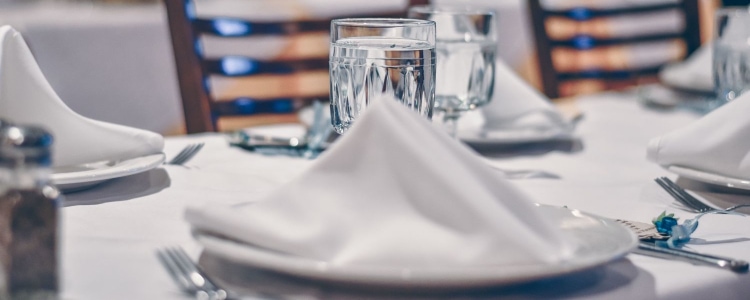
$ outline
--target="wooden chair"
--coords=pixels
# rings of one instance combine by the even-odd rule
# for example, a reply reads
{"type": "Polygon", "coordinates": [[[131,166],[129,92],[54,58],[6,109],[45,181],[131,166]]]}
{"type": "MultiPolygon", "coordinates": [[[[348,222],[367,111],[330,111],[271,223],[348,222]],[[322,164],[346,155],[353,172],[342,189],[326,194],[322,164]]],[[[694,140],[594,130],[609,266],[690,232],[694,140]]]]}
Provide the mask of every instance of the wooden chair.
{"type": "MultiPolygon", "coordinates": [[[[266,123],[290,122],[296,120],[295,111],[316,99],[328,100],[328,75],[327,39],[317,39],[315,47],[324,49],[310,55],[283,55],[269,60],[239,55],[228,55],[214,56],[205,53],[205,40],[236,40],[279,36],[294,38],[315,33],[325,38],[330,29],[330,19],[304,19],[289,21],[268,21],[258,22],[228,17],[197,17],[193,0],[164,0],[167,14],[183,106],[187,133],[207,132],[228,130],[266,123]],[[225,88],[233,80],[238,81],[232,87],[246,87],[250,85],[249,91],[231,91],[222,95],[217,94],[216,83],[220,81],[225,88]],[[300,89],[294,86],[301,81],[305,81],[306,88],[300,89]],[[276,90],[269,94],[274,85],[276,90]],[[249,118],[250,122],[242,121],[249,118]]],[[[339,17],[405,17],[405,10],[375,15],[352,15],[339,17]]],[[[410,5],[423,4],[428,1],[411,1],[410,5]]]]}
{"type": "Polygon", "coordinates": [[[543,6],[544,0],[529,0],[529,7],[534,33],[542,87],[545,94],[551,98],[571,96],[579,90],[568,88],[577,84],[591,83],[595,85],[594,89],[606,89],[623,87],[643,82],[643,78],[653,78],[662,66],[670,60],[650,63],[652,64],[634,66],[624,62],[618,63],[616,58],[609,54],[626,51],[649,44],[664,42],[676,44],[680,51],[671,60],[683,58],[698,48],[700,43],[698,0],[685,0],[677,2],[660,2],[646,3],[639,6],[625,5],[621,4],[617,7],[579,7],[549,8],[543,6]],[[622,19],[661,13],[676,13],[684,24],[683,28],[668,32],[658,31],[620,36],[607,36],[596,31],[594,26],[604,24],[613,18],[622,19]],[[567,35],[563,34],[553,35],[567,25],[575,33],[567,35]]]}

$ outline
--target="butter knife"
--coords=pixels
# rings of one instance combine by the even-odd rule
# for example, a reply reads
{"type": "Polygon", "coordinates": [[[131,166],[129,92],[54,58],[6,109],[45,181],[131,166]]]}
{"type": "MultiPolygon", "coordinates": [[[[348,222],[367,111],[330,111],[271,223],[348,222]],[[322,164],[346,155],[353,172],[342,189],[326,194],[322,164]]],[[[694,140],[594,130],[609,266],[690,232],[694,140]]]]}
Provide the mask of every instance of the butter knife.
{"type": "Polygon", "coordinates": [[[658,240],[666,240],[669,236],[664,236],[658,233],[653,224],[619,219],[614,220],[633,231],[641,241],[636,249],[632,253],[660,258],[684,261],[695,264],[712,266],[729,270],[740,273],[744,273],[748,271],[748,262],[741,260],[712,255],[698,253],[680,249],[665,248],[656,245],[654,242],[658,240]]]}
{"type": "Polygon", "coordinates": [[[640,242],[637,248],[633,253],[666,259],[670,259],[683,261],[699,265],[706,265],[730,270],[739,273],[747,273],[749,266],[747,261],[712,255],[704,254],[678,249],[660,247],[652,243],[644,242],[640,242]]]}

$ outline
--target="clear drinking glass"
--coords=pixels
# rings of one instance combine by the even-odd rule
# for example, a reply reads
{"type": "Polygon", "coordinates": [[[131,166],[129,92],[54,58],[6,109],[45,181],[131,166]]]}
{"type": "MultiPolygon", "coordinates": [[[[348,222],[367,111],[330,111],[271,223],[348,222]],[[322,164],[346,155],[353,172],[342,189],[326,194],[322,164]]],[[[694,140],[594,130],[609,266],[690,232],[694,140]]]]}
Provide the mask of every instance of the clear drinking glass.
{"type": "Polygon", "coordinates": [[[343,19],[333,20],[331,26],[330,73],[330,97],[331,121],[334,128],[338,133],[343,133],[349,128],[370,102],[381,97],[394,98],[413,110],[431,119],[435,93],[435,22],[426,20],[404,19],[370,18],[372,19],[343,19]]]}
{"type": "Polygon", "coordinates": [[[487,103],[491,100],[494,86],[495,60],[497,47],[496,20],[494,11],[489,9],[452,6],[414,6],[409,9],[409,17],[413,18],[431,20],[436,22],[436,35],[437,67],[435,112],[440,114],[448,131],[452,136],[456,136],[456,122],[463,112],[474,109],[487,103]]]}
{"type": "Polygon", "coordinates": [[[720,106],[738,97],[744,92],[750,91],[750,12],[746,6],[742,8],[729,8],[719,9],[716,13],[716,35],[713,44],[714,48],[713,59],[713,68],[716,94],[717,98],[712,108],[720,106]]]}

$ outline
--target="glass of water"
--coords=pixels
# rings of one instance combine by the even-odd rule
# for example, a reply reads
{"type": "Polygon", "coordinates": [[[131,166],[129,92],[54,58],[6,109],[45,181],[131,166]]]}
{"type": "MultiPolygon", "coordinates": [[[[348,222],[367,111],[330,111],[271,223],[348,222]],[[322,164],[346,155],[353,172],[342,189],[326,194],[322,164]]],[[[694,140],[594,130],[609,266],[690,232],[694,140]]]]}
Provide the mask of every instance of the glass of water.
{"type": "Polygon", "coordinates": [[[496,21],[495,12],[489,9],[452,6],[414,6],[409,9],[409,17],[413,18],[431,20],[436,22],[436,35],[437,67],[435,112],[440,114],[448,132],[455,137],[457,119],[465,112],[487,104],[492,98],[494,85],[495,61],[497,46],[496,21]]]}
{"type": "Polygon", "coordinates": [[[393,98],[411,109],[428,118],[432,117],[435,95],[435,25],[433,21],[410,19],[366,18],[332,20],[331,24],[330,75],[330,97],[331,121],[334,128],[338,133],[343,133],[349,128],[370,102],[380,98],[393,98]]]}
{"type": "Polygon", "coordinates": [[[714,48],[713,59],[713,68],[717,100],[713,108],[720,106],[738,97],[745,92],[750,91],[750,12],[746,6],[742,8],[729,8],[719,9],[716,13],[716,35],[713,44],[714,48]]]}

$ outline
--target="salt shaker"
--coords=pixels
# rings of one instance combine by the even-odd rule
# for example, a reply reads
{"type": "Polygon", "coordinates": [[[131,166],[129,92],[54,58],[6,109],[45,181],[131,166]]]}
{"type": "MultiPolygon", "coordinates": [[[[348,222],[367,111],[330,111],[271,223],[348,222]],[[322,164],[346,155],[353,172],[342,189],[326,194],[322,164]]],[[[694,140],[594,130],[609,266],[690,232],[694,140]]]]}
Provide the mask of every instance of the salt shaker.
{"type": "Polygon", "coordinates": [[[4,123],[0,130],[0,266],[2,266],[0,299],[56,299],[58,287],[58,247],[59,225],[58,216],[62,195],[50,182],[52,136],[43,129],[31,126],[21,126],[4,123]]]}

